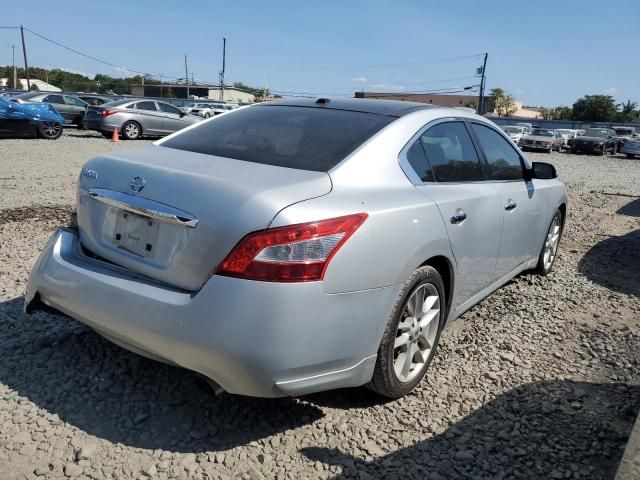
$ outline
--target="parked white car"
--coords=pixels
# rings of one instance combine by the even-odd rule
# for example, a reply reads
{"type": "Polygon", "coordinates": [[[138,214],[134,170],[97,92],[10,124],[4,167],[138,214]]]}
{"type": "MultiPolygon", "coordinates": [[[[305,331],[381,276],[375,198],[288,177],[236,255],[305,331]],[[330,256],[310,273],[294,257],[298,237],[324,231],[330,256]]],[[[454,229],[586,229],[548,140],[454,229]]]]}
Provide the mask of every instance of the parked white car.
{"type": "Polygon", "coordinates": [[[578,130],[572,129],[557,129],[558,132],[563,139],[563,144],[560,148],[568,148],[569,141],[572,139],[576,138],[578,135],[578,130]]]}
{"type": "Polygon", "coordinates": [[[193,115],[202,116],[200,117],[208,118],[215,115],[215,109],[219,105],[204,103],[197,103],[193,108],[192,106],[190,113],[193,115]]]}
{"type": "Polygon", "coordinates": [[[522,138],[526,133],[526,127],[522,126],[503,126],[502,129],[516,145],[519,145],[522,138]]]}

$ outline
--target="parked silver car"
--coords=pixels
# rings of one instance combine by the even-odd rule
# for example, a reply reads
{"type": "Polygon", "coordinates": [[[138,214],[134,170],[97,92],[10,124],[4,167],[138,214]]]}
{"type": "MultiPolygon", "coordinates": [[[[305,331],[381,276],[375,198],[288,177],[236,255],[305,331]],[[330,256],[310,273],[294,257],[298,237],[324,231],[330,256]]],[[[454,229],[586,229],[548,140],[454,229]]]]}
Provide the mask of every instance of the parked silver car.
{"type": "Polygon", "coordinates": [[[133,140],[143,137],[158,137],[168,135],[188,126],[197,123],[202,118],[184,113],[178,108],[165,102],[148,99],[127,99],[110,102],[99,106],[88,106],[84,119],[85,128],[98,131],[111,138],[114,127],[122,137],[129,140],[133,140]]]}
{"type": "Polygon", "coordinates": [[[294,395],[363,384],[392,399],[408,393],[420,382],[432,359],[443,327],[523,270],[534,269],[543,276],[552,270],[566,214],[567,195],[551,164],[530,162],[495,124],[470,112],[409,102],[360,99],[307,99],[253,105],[216,117],[140,149],[103,154],[86,162],[78,186],[77,224],[55,231],[32,269],[24,301],[27,313],[40,308],[55,309],[83,322],[117,344],[135,352],[199,372],[230,393],[268,397],[294,395]]]}

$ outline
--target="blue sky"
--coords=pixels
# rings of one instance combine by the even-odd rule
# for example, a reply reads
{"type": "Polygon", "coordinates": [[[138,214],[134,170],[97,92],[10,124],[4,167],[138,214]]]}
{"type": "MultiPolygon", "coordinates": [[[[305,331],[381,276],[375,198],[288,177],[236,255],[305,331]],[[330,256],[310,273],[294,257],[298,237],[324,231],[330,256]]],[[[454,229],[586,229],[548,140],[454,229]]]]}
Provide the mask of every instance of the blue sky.
{"type": "MultiPolygon", "coordinates": [[[[189,55],[190,68],[197,80],[217,82],[222,53],[222,37],[227,37],[227,84],[238,80],[253,86],[264,86],[267,81],[273,91],[327,94],[352,96],[354,91],[423,91],[470,86],[479,82],[473,75],[481,62],[478,54],[488,51],[487,88],[502,87],[527,105],[553,106],[572,103],[585,94],[612,94],[618,102],[629,99],[640,102],[640,0],[619,0],[612,2],[581,0],[518,2],[513,0],[440,2],[432,1],[333,1],[313,2],[291,1],[258,2],[170,1],[151,0],[96,2],[66,0],[55,5],[32,0],[28,2],[10,1],[3,5],[0,26],[23,24],[34,31],[93,56],[137,70],[174,77],[184,76],[184,53],[189,55]]],[[[128,74],[53,46],[27,32],[30,65],[120,76],[128,74]]],[[[11,64],[11,43],[19,44],[19,30],[0,30],[0,64],[11,64]]]]}

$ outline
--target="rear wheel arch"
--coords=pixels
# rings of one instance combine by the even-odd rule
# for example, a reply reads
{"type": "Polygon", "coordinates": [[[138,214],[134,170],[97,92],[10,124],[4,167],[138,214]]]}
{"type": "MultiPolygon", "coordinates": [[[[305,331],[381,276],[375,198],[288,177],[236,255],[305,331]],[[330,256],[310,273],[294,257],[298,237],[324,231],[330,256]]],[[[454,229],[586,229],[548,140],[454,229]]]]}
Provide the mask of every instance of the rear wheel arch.
{"type": "MultiPolygon", "coordinates": [[[[445,289],[446,316],[448,313],[451,307],[452,303],[454,288],[454,272],[453,265],[450,259],[443,255],[438,255],[433,257],[432,257],[422,263],[419,267],[430,266],[436,269],[442,278],[445,289]]],[[[445,321],[446,323],[447,316],[445,317],[445,321]]]]}

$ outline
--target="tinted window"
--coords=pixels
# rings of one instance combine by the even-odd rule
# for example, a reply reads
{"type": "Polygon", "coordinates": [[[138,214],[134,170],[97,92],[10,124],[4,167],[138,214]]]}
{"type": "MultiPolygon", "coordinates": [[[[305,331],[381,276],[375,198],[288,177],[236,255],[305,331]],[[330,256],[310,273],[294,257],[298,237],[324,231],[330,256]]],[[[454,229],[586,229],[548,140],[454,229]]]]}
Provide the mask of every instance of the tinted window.
{"type": "Polygon", "coordinates": [[[499,134],[488,127],[473,123],[472,127],[477,135],[480,146],[484,153],[489,167],[489,177],[493,180],[515,180],[523,178],[522,164],[518,152],[512,147],[511,143],[499,134]]]}
{"type": "Polygon", "coordinates": [[[168,104],[160,102],[158,102],[158,105],[160,109],[160,111],[168,113],[178,114],[182,113],[181,112],[178,108],[168,104]]]}
{"type": "Polygon", "coordinates": [[[43,102],[59,104],[64,104],[64,100],[62,96],[60,95],[49,95],[43,99],[43,102]]]}
{"type": "Polygon", "coordinates": [[[395,117],[367,113],[311,107],[272,106],[263,105],[244,108],[227,115],[221,115],[216,120],[204,123],[161,144],[166,147],[265,164],[314,171],[328,171],[374,134],[393,121],[395,117]]]}
{"type": "Polygon", "coordinates": [[[157,111],[155,102],[147,101],[141,101],[143,102],[138,102],[136,105],[136,109],[141,110],[157,111]]]}
{"type": "Polygon", "coordinates": [[[433,182],[434,180],[433,173],[429,164],[423,147],[419,139],[407,150],[406,156],[409,163],[420,179],[424,182],[433,182]]]}
{"type": "Polygon", "coordinates": [[[442,182],[478,181],[484,179],[481,164],[465,125],[461,122],[448,122],[438,124],[428,129],[422,134],[421,139],[426,155],[434,174],[435,180],[442,182]]]}
{"type": "Polygon", "coordinates": [[[65,96],[66,103],[72,105],[81,107],[85,107],[86,105],[87,104],[83,101],[73,97],[67,96],[65,96]]]}

